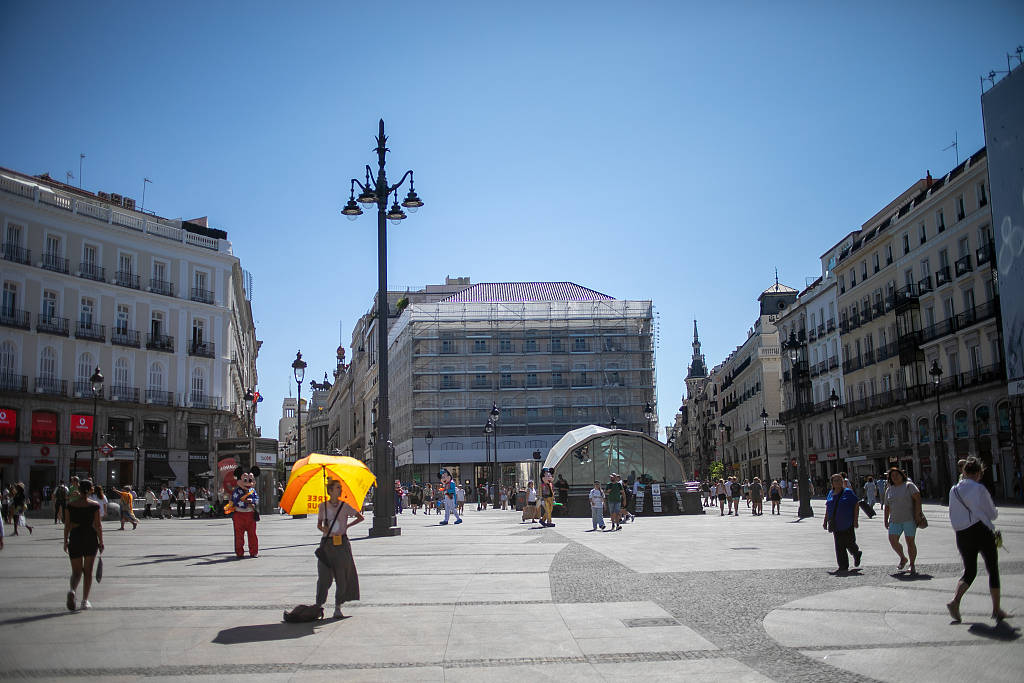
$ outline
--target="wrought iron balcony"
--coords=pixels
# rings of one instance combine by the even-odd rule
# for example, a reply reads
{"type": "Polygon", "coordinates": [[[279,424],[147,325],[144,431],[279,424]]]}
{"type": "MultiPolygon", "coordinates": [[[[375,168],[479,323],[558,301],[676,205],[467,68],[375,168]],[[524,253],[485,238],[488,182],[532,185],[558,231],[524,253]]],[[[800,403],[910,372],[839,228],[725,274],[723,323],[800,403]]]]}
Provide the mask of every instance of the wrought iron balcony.
{"type": "Polygon", "coordinates": [[[172,336],[159,334],[147,334],[146,344],[146,348],[152,350],[163,351],[173,353],[174,351],[174,339],[172,336]]]}
{"type": "Polygon", "coordinates": [[[919,280],[917,284],[919,292],[922,294],[932,291],[932,280],[930,275],[929,275],[919,280]]]}
{"type": "MultiPolygon", "coordinates": [[[[89,398],[93,397],[92,384],[88,379],[78,379],[80,380],[75,380],[72,386],[72,393],[74,398],[89,398]]],[[[102,392],[100,392],[100,397],[102,397],[102,392]]]]}
{"type": "Polygon", "coordinates": [[[35,392],[41,394],[59,396],[65,396],[67,393],[67,381],[50,377],[35,377],[35,392]]]}
{"type": "MultiPolygon", "coordinates": [[[[190,393],[190,403],[193,408],[197,408],[214,410],[219,408],[220,404],[220,397],[211,396],[194,392],[190,393]]],[[[191,445],[189,450],[193,450],[191,445]]]]}
{"type": "Polygon", "coordinates": [[[69,336],[69,319],[55,316],[47,316],[43,314],[38,314],[37,319],[36,332],[51,334],[62,336],[69,336]]]}
{"type": "Polygon", "coordinates": [[[190,298],[192,301],[209,304],[215,304],[214,292],[205,289],[192,287],[190,294],[190,298]]]}
{"type": "Polygon", "coordinates": [[[109,400],[115,401],[139,403],[139,390],[134,387],[122,385],[113,385],[109,387],[109,400]]]}
{"type": "Polygon", "coordinates": [[[149,281],[149,288],[151,292],[172,297],[175,296],[174,291],[174,286],[172,282],[151,278],[149,281]]]}
{"type": "Polygon", "coordinates": [[[145,392],[145,402],[149,404],[172,406],[174,405],[174,393],[161,390],[147,389],[145,392]]]}
{"type": "Polygon", "coordinates": [[[60,255],[49,253],[44,253],[42,256],[42,260],[40,266],[44,269],[65,274],[69,273],[69,264],[68,259],[58,256],[60,255]]]}
{"type": "Polygon", "coordinates": [[[101,282],[105,282],[105,268],[89,262],[81,262],[79,269],[79,276],[83,278],[101,282]]]}
{"type": "Polygon", "coordinates": [[[111,343],[117,345],[138,348],[140,347],[140,335],[139,331],[115,327],[112,331],[111,336],[111,343]]]}
{"type": "Polygon", "coordinates": [[[189,355],[210,358],[215,358],[215,346],[213,342],[205,341],[197,341],[193,340],[189,345],[188,350],[189,355]]]}
{"type": "Polygon", "coordinates": [[[826,329],[829,333],[836,329],[836,322],[834,318],[829,318],[826,324],[826,329]]]}
{"type": "Polygon", "coordinates": [[[968,254],[957,260],[954,265],[955,273],[957,277],[967,274],[973,270],[971,256],[968,254]]]}
{"type": "Polygon", "coordinates": [[[27,376],[4,372],[0,372],[0,391],[27,392],[27,376]]]}
{"type": "Polygon", "coordinates": [[[988,263],[992,260],[992,249],[991,245],[984,245],[976,250],[976,261],[978,266],[988,263]]]}
{"type": "Polygon", "coordinates": [[[106,337],[105,332],[105,326],[92,322],[85,322],[80,320],[76,322],[75,338],[104,342],[106,337]]]}
{"type": "Polygon", "coordinates": [[[947,265],[938,269],[935,273],[935,279],[936,287],[943,285],[951,281],[950,269],[947,265]]]}
{"type": "Polygon", "coordinates": [[[140,280],[138,275],[125,271],[118,271],[115,273],[114,284],[120,286],[135,289],[140,289],[140,280]]]}
{"type": "Polygon", "coordinates": [[[31,251],[12,243],[3,243],[0,247],[0,255],[5,260],[26,265],[31,265],[31,251]]]}

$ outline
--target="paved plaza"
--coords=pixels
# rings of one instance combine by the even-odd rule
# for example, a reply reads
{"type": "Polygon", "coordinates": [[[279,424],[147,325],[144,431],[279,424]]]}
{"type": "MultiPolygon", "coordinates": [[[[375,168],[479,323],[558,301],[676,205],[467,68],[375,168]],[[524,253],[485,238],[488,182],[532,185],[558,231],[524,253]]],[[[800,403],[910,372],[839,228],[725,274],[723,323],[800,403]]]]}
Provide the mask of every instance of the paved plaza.
{"type": "MultiPolygon", "coordinates": [[[[117,531],[118,523],[105,523],[105,579],[92,590],[92,611],[70,613],[63,607],[69,569],[61,550],[61,529],[39,519],[33,536],[8,537],[0,558],[0,676],[57,680],[83,676],[117,680],[158,677],[222,680],[471,681],[559,680],[814,681],[1020,681],[1024,658],[1019,616],[999,625],[991,619],[984,569],[963,602],[963,624],[952,625],[945,609],[961,567],[944,509],[925,505],[932,526],[920,532],[919,577],[899,576],[880,519],[863,520],[857,536],[865,555],[860,572],[835,577],[831,537],[821,529],[822,502],[815,501],[817,518],[797,522],[794,503],[784,503],[784,516],[703,516],[644,518],[616,533],[589,533],[590,519],[560,519],[553,530],[520,523],[519,513],[468,509],[464,525],[437,526],[438,516],[402,514],[403,535],[389,539],[366,538],[369,523],[353,528],[353,549],[361,581],[362,601],[345,606],[346,619],[303,624],[282,624],[282,610],[314,600],[316,520],[266,515],[260,525],[260,557],[238,561],[233,557],[230,520],[144,520],[137,531],[117,531]]],[[[999,521],[1007,547],[1001,554],[1004,610],[1024,616],[1024,509],[1003,507],[999,521]]]]}

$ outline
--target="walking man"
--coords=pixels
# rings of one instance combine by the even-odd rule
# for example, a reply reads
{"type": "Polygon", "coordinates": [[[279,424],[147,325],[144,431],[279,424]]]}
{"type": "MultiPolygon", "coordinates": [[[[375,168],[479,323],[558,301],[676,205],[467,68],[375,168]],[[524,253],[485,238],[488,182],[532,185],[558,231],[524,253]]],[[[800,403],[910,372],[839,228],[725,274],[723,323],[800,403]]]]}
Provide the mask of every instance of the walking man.
{"type": "Polygon", "coordinates": [[[56,524],[58,520],[63,521],[64,513],[67,504],[68,490],[62,479],[54,491],[54,523],[56,524]]]}
{"type": "Polygon", "coordinates": [[[852,489],[845,487],[844,477],[839,473],[831,476],[831,488],[826,499],[826,513],[822,528],[833,533],[835,550],[838,566],[837,574],[849,572],[849,555],[853,555],[855,567],[860,567],[862,552],[857,545],[855,530],[858,526],[859,510],[859,499],[852,489]]]}
{"type": "Polygon", "coordinates": [[[610,531],[615,531],[621,529],[621,511],[624,494],[624,488],[617,473],[612,473],[609,475],[610,481],[605,488],[606,498],[612,525],[610,531]]]}
{"type": "Polygon", "coordinates": [[[589,531],[596,531],[599,526],[602,530],[606,529],[603,520],[603,510],[605,498],[604,490],[602,488],[600,482],[595,481],[593,487],[589,493],[589,497],[592,515],[593,528],[589,531]]]}

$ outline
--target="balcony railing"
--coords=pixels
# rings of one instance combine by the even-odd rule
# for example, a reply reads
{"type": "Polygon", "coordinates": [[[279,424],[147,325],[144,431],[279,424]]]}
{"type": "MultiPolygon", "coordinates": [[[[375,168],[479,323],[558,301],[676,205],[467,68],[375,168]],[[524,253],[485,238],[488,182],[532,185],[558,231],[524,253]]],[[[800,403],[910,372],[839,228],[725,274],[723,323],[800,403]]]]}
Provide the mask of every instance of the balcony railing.
{"type": "Polygon", "coordinates": [[[68,259],[58,256],[60,255],[49,253],[44,253],[42,256],[42,260],[40,266],[44,269],[65,274],[69,273],[69,264],[68,259]]]}
{"type": "Polygon", "coordinates": [[[116,271],[114,279],[114,284],[124,287],[135,289],[140,289],[140,280],[138,275],[125,271],[116,271]]]}
{"type": "Polygon", "coordinates": [[[31,251],[12,243],[4,243],[0,248],[0,254],[4,260],[10,261],[27,265],[31,265],[31,251]]]}
{"type": "MultiPolygon", "coordinates": [[[[92,386],[91,382],[87,379],[82,379],[73,381],[72,390],[73,398],[93,398],[92,386]]],[[[102,392],[100,392],[100,397],[102,397],[102,392]]]]}
{"type": "Polygon", "coordinates": [[[106,337],[105,330],[105,326],[92,322],[85,322],[80,320],[76,322],[75,338],[104,342],[106,337]]]}
{"type": "MultiPolygon", "coordinates": [[[[901,406],[913,401],[932,401],[935,395],[935,384],[929,383],[891,390],[846,404],[845,409],[845,416],[849,418],[854,416],[901,406]]],[[[996,364],[957,374],[951,377],[943,377],[938,388],[940,395],[955,392],[987,383],[1004,381],[1005,375],[1002,364],[996,364]]]]}
{"type": "Polygon", "coordinates": [[[209,304],[214,304],[215,301],[214,296],[214,292],[200,288],[192,287],[190,294],[190,298],[192,301],[209,304]]]}
{"type": "Polygon", "coordinates": [[[973,271],[971,256],[968,254],[957,260],[954,264],[955,273],[957,277],[959,277],[973,271]]]}
{"type": "Polygon", "coordinates": [[[959,330],[991,318],[995,317],[999,304],[998,297],[979,305],[968,311],[961,313],[923,329],[919,334],[919,343],[925,343],[953,333],[959,330]]]}
{"type": "Polygon", "coordinates": [[[49,377],[35,377],[35,392],[41,394],[59,396],[65,396],[67,393],[67,381],[49,377]]]}
{"type": "Polygon", "coordinates": [[[979,266],[989,263],[992,259],[992,249],[990,245],[984,245],[976,250],[976,261],[979,266]]]}
{"type": "Polygon", "coordinates": [[[4,372],[0,372],[0,391],[27,392],[27,376],[4,372]]]}
{"type": "Polygon", "coordinates": [[[925,277],[918,281],[918,288],[920,293],[923,294],[932,291],[932,285],[931,276],[929,275],[925,277]]]}
{"type": "Polygon", "coordinates": [[[894,297],[894,301],[897,311],[908,306],[916,305],[919,294],[919,289],[917,285],[909,284],[895,292],[894,297]]]}
{"type": "Polygon", "coordinates": [[[79,275],[83,278],[101,282],[105,282],[105,268],[89,262],[80,262],[79,275]]]}
{"type": "Polygon", "coordinates": [[[37,314],[37,319],[36,332],[51,334],[62,336],[69,336],[69,319],[55,316],[47,316],[43,314],[37,314]]]}
{"type": "Polygon", "coordinates": [[[149,404],[170,406],[174,406],[174,393],[161,390],[147,389],[145,392],[145,402],[149,404]]]}
{"type": "Polygon", "coordinates": [[[935,273],[935,279],[936,287],[940,286],[947,283],[951,281],[950,270],[951,269],[947,266],[938,269],[935,273]]]}
{"type": "Polygon", "coordinates": [[[808,341],[811,342],[815,341],[817,338],[817,329],[815,328],[811,328],[808,333],[808,341]]]}
{"type": "Polygon", "coordinates": [[[135,330],[115,327],[112,331],[111,336],[111,343],[117,345],[138,348],[140,347],[140,333],[135,330]]]}
{"type": "Polygon", "coordinates": [[[149,288],[151,292],[172,297],[175,296],[174,291],[174,286],[172,282],[151,278],[149,282],[149,288]]]}
{"type": "Polygon", "coordinates": [[[828,332],[833,332],[836,328],[836,322],[834,318],[829,318],[826,324],[826,328],[828,332]]]}
{"type": "Polygon", "coordinates": [[[139,403],[139,390],[135,387],[120,385],[113,385],[109,387],[109,400],[116,401],[139,403]]]}
{"type": "Polygon", "coordinates": [[[828,359],[828,365],[829,369],[834,369],[838,368],[839,364],[837,356],[833,356],[828,359]]]}
{"type": "Polygon", "coordinates": [[[220,397],[211,396],[203,394],[198,394],[193,391],[190,395],[190,403],[193,408],[208,409],[214,410],[219,408],[220,404],[220,397]]]}
{"type": "Polygon", "coordinates": [[[174,351],[174,339],[172,336],[159,334],[147,334],[146,344],[146,348],[152,350],[163,351],[173,353],[174,351]]]}
{"type": "Polygon", "coordinates": [[[189,343],[188,351],[189,355],[210,358],[215,358],[215,346],[213,342],[205,341],[193,341],[189,343]]]}

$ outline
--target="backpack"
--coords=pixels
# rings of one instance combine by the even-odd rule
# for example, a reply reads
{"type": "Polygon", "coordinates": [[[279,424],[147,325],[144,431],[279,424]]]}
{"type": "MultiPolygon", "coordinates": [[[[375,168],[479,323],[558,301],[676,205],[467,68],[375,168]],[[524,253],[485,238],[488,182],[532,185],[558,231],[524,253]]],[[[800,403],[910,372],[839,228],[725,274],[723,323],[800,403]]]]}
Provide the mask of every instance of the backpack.
{"type": "Polygon", "coordinates": [[[741,485],[735,482],[732,482],[731,487],[731,492],[733,497],[739,497],[741,492],[741,485]]]}
{"type": "Polygon", "coordinates": [[[283,612],[283,621],[291,623],[299,623],[316,621],[324,618],[324,612],[322,607],[315,605],[311,605],[299,604],[292,610],[283,612]]]}

